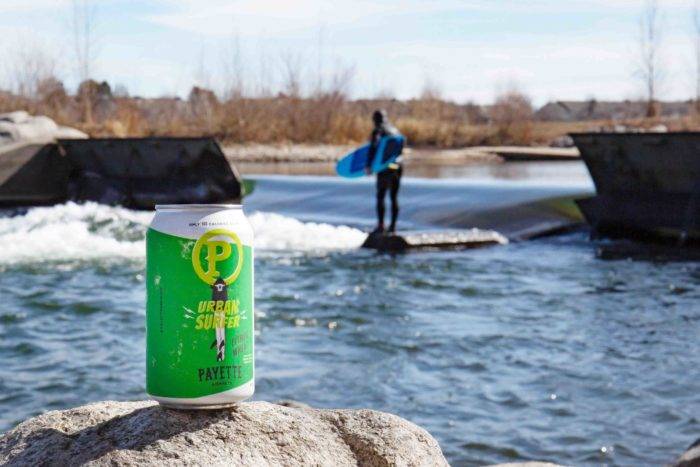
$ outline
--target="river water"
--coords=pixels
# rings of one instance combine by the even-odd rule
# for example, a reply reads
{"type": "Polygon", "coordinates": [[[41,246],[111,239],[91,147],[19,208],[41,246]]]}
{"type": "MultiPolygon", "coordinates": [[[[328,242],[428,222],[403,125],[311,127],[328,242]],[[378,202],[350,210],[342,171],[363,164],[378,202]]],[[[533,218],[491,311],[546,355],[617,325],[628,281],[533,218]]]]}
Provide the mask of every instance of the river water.
{"type": "MultiPolygon", "coordinates": [[[[396,413],[424,427],[436,437],[452,465],[472,465],[532,459],[579,465],[662,465],[681,453],[700,433],[700,300],[700,268],[699,264],[598,260],[585,232],[464,252],[428,252],[389,256],[358,249],[372,221],[372,183],[319,177],[258,176],[254,193],[246,201],[246,209],[256,232],[256,318],[257,400],[295,399],[319,407],[365,407],[396,413]]],[[[0,218],[0,430],[9,429],[28,416],[105,399],[144,399],[144,233],[152,214],[93,204],[64,204],[0,218]]],[[[592,190],[580,167],[538,177],[527,171],[506,175],[475,171],[472,177],[435,180],[408,179],[402,189],[404,228],[464,227],[475,211],[482,217],[512,215],[501,207],[592,190]]]]}

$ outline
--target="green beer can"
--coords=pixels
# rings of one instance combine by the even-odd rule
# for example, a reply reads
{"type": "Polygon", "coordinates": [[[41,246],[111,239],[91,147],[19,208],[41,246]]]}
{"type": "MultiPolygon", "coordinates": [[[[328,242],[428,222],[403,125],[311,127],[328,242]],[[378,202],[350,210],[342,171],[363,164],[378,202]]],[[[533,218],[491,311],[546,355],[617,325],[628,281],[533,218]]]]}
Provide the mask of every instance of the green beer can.
{"type": "Polygon", "coordinates": [[[228,406],[252,396],[254,392],[254,306],[253,232],[240,205],[159,205],[146,237],[147,251],[146,368],[147,392],[151,398],[166,406],[182,408],[216,408],[228,406]]]}

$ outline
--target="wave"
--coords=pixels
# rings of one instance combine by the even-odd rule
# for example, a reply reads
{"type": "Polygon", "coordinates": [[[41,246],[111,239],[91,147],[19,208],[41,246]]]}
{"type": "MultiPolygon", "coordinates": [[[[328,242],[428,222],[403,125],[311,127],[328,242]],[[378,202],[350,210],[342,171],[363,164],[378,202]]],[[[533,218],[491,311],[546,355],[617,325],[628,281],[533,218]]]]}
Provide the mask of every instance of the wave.
{"type": "MultiPolygon", "coordinates": [[[[77,204],[72,202],[49,207],[30,208],[25,214],[0,218],[0,265],[7,265],[46,262],[88,261],[106,259],[143,260],[145,256],[145,232],[153,216],[153,212],[141,212],[93,203],[77,204]]],[[[302,252],[352,249],[360,246],[365,236],[364,232],[353,228],[320,223],[309,223],[274,213],[255,212],[248,216],[256,234],[255,245],[258,250],[302,252]]]]}
{"type": "Polygon", "coordinates": [[[255,212],[248,217],[255,233],[255,246],[260,249],[277,251],[290,250],[304,251],[325,250],[339,250],[359,248],[365,239],[367,234],[360,230],[345,226],[337,226],[323,223],[303,222],[293,218],[273,213],[255,212]]]}
{"type": "Polygon", "coordinates": [[[23,215],[0,218],[0,264],[28,263],[50,261],[92,260],[106,258],[138,259],[144,256],[144,232],[153,214],[131,211],[123,208],[106,206],[95,203],[78,204],[68,203],[49,207],[39,207],[30,209],[23,215]]]}

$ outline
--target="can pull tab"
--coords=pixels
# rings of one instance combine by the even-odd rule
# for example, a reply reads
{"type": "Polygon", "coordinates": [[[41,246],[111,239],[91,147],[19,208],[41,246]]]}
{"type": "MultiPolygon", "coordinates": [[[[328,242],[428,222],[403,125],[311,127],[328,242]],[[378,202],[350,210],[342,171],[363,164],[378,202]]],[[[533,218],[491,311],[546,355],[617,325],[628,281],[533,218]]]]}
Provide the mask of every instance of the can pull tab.
{"type": "MultiPolygon", "coordinates": [[[[224,361],[226,336],[225,320],[222,312],[218,312],[213,316],[217,324],[215,328],[215,338],[209,349],[215,349],[216,353],[216,361],[224,361]]],[[[212,287],[212,299],[215,303],[219,301],[226,301],[228,298],[228,287],[222,278],[218,278],[211,287],[212,287]]]]}

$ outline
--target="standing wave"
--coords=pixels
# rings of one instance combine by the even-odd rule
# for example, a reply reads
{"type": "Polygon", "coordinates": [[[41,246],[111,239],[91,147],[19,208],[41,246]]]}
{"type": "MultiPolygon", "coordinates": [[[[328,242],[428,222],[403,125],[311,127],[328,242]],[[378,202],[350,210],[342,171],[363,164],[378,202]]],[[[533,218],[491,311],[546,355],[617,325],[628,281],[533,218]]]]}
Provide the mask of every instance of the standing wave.
{"type": "Polygon", "coordinates": [[[294,218],[272,213],[254,212],[248,217],[255,233],[255,245],[258,249],[279,251],[286,250],[306,251],[329,250],[343,250],[359,248],[365,239],[367,234],[358,229],[345,226],[337,226],[324,223],[302,222],[294,218]]]}
{"type": "MultiPolygon", "coordinates": [[[[27,264],[41,262],[89,261],[107,259],[143,260],[145,256],[145,232],[153,216],[153,212],[132,211],[121,207],[107,206],[92,202],[81,204],[70,202],[54,206],[29,208],[24,214],[0,217],[0,265],[27,264]]],[[[320,223],[308,223],[274,213],[254,212],[248,216],[256,235],[255,246],[260,250],[301,252],[352,249],[360,246],[365,236],[364,232],[353,228],[320,223]]]]}

